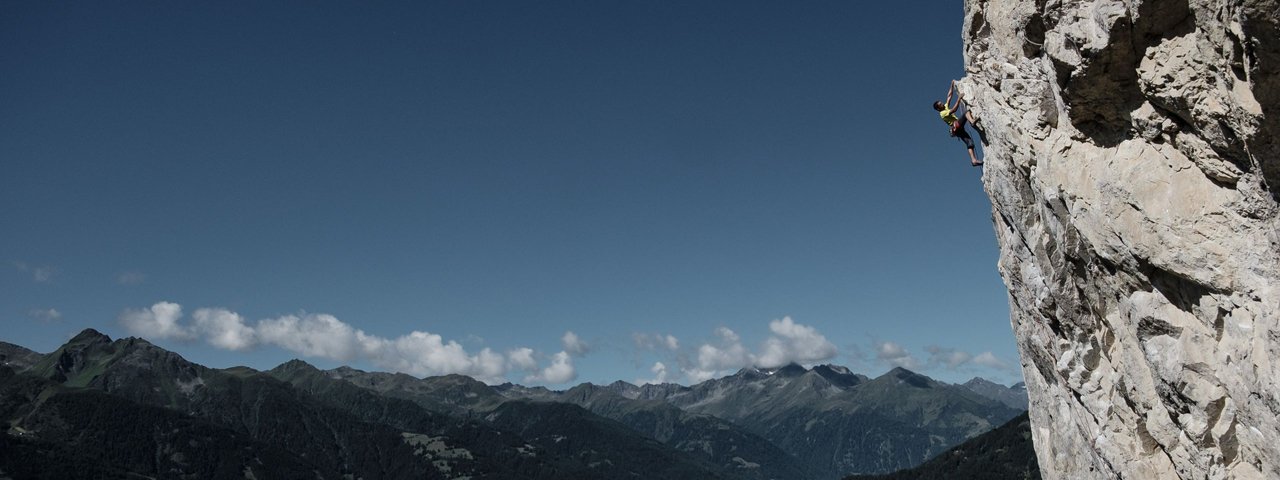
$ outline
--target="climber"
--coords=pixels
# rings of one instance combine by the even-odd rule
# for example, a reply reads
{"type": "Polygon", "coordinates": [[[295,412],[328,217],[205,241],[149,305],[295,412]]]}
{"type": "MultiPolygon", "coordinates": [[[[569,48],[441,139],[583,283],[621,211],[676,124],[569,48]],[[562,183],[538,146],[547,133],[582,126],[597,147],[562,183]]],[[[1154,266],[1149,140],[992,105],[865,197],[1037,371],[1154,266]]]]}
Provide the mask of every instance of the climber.
{"type": "Polygon", "coordinates": [[[958,118],[954,112],[962,107],[962,95],[956,95],[955,105],[950,104],[952,97],[955,92],[955,84],[953,80],[945,101],[935,101],[932,107],[940,113],[941,119],[950,126],[950,135],[959,139],[966,145],[973,167],[982,166],[983,162],[976,157],[974,141],[964,127],[974,122],[973,118],[968,108],[964,108],[963,115],[958,118]]]}

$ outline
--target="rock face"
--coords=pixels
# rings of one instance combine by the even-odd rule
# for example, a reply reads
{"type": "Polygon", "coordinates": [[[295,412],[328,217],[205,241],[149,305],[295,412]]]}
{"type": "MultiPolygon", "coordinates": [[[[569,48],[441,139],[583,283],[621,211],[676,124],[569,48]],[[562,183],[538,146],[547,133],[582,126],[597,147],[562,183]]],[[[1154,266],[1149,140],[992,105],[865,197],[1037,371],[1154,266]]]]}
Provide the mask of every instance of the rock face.
{"type": "Polygon", "coordinates": [[[984,187],[992,202],[995,232],[1001,251],[999,269],[1009,289],[1012,322],[1022,358],[1038,459],[1046,478],[1280,478],[1280,223],[1276,199],[1280,196],[1280,0],[966,0],[964,43],[966,74],[959,87],[987,135],[984,187]]]}

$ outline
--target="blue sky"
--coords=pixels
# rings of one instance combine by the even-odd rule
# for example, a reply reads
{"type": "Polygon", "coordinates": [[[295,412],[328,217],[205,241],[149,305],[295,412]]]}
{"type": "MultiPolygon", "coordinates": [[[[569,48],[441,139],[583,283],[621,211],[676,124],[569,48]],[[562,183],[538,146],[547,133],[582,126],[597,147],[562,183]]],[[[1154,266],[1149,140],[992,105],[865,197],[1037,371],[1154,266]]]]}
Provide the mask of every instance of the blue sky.
{"type": "Polygon", "coordinates": [[[47,352],[86,326],[117,336],[139,334],[205,365],[268,368],[296,356],[326,368],[340,364],[432,374],[452,371],[534,384],[652,380],[686,382],[778,361],[838,363],[873,376],[899,364],[951,382],[978,375],[1008,383],[1020,378],[981,175],[929,106],[961,72],[960,3],[907,2],[593,2],[362,2],[6,2],[0,12],[0,262],[0,339],[47,352]]]}

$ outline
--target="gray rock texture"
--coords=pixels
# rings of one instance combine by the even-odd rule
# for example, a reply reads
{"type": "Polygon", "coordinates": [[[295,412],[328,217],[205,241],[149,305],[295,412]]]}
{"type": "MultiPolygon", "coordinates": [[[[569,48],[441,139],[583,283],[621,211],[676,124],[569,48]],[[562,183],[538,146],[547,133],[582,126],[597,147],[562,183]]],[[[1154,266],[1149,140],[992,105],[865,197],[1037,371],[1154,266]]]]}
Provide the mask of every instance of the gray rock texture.
{"type": "Polygon", "coordinates": [[[995,232],[1001,251],[999,269],[1009,289],[1012,322],[1020,350],[1038,459],[1046,479],[1247,479],[1280,478],[1280,216],[1280,0],[967,0],[963,34],[966,76],[958,85],[986,133],[984,187],[992,202],[995,232]]]}

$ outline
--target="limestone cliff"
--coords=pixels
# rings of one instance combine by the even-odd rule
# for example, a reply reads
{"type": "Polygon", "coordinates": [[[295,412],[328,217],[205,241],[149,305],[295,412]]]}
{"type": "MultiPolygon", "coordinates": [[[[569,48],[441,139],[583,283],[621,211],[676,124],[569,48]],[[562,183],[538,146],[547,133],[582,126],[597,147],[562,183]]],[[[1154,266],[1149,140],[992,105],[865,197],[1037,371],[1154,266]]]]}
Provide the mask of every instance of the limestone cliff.
{"type": "Polygon", "coordinates": [[[999,269],[1009,289],[1011,313],[1031,401],[1030,410],[1038,458],[1046,478],[1280,478],[1280,207],[1280,0],[967,0],[963,34],[966,74],[959,86],[987,134],[984,186],[992,201],[995,232],[1001,251],[999,269]]]}

